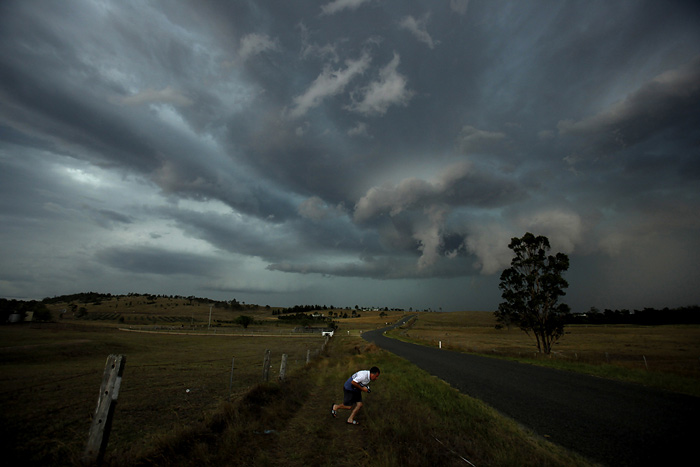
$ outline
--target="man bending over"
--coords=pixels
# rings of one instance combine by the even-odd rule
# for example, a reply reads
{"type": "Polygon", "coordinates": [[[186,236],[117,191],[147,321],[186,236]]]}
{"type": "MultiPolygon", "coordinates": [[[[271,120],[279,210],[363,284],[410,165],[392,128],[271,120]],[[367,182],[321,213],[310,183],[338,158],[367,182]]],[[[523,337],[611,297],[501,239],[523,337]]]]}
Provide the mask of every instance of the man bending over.
{"type": "Polygon", "coordinates": [[[370,392],[369,383],[377,379],[380,373],[379,368],[375,366],[368,370],[362,370],[353,374],[343,385],[344,397],[342,404],[333,404],[331,414],[333,417],[337,417],[337,409],[352,410],[346,423],[353,425],[359,425],[355,418],[362,405],[362,392],[370,392]]]}

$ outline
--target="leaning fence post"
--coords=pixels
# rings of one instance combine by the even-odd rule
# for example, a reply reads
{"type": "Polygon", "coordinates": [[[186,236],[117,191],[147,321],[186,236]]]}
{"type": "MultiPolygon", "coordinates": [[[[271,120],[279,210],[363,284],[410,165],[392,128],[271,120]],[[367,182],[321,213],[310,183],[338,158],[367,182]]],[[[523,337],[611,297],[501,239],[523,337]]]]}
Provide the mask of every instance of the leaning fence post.
{"type": "Polygon", "coordinates": [[[286,372],[287,358],[287,354],[282,354],[281,364],[280,368],[279,379],[280,381],[284,381],[286,372]]]}
{"type": "Polygon", "coordinates": [[[310,356],[311,350],[309,349],[307,349],[306,363],[307,365],[310,361],[310,356]]]}
{"type": "Polygon", "coordinates": [[[263,381],[267,382],[269,380],[270,358],[270,351],[268,348],[265,352],[264,362],[263,369],[263,381]]]}
{"type": "Polygon", "coordinates": [[[102,381],[96,409],[94,415],[89,433],[87,445],[83,457],[83,462],[89,464],[100,464],[104,455],[108,441],[114,412],[120,387],[126,359],[126,355],[110,355],[107,359],[102,381]]]}

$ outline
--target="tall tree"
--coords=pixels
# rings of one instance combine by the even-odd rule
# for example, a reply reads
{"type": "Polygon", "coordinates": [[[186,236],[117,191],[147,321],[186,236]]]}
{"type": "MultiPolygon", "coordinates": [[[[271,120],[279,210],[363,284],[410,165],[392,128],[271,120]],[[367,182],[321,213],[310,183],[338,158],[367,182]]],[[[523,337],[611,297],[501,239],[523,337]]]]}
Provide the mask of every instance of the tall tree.
{"type": "Polygon", "coordinates": [[[551,248],[547,237],[534,235],[528,232],[521,238],[513,238],[508,246],[515,254],[510,268],[505,269],[501,275],[499,287],[502,291],[502,297],[505,301],[500,304],[495,314],[499,328],[513,324],[518,326],[529,335],[534,335],[539,353],[549,354],[554,343],[563,335],[566,316],[571,312],[569,306],[563,303],[558,303],[560,297],[565,295],[564,289],[568,287],[568,282],[561,276],[569,268],[569,260],[567,254],[546,255],[551,248]]]}

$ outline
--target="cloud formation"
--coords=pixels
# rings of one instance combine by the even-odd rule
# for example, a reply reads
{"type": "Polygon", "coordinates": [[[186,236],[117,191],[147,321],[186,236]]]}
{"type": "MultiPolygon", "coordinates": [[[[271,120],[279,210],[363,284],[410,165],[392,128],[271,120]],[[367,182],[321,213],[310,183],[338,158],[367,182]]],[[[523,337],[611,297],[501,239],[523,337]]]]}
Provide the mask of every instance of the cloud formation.
{"type": "Polygon", "coordinates": [[[267,34],[250,33],[242,38],[239,51],[239,55],[245,60],[252,56],[268,51],[272,51],[279,50],[279,46],[276,40],[272,39],[267,34]]]}
{"type": "Polygon", "coordinates": [[[290,117],[300,117],[304,115],[311,109],[320,105],[324,99],[338,94],[344,91],[348,84],[358,75],[364,72],[369,65],[371,58],[366,53],[358,59],[346,61],[344,69],[333,70],[330,66],[326,66],[321,73],[314,81],[305,92],[293,99],[294,105],[290,113],[290,117]]]}
{"type": "Polygon", "coordinates": [[[365,87],[358,91],[359,99],[353,102],[348,108],[353,111],[369,116],[376,115],[382,115],[387,112],[388,108],[393,105],[406,106],[411,98],[413,94],[407,87],[407,79],[397,71],[398,66],[400,62],[400,57],[395,53],[393,58],[386,66],[379,70],[379,75],[377,80],[370,83],[365,87]]]}
{"type": "Polygon", "coordinates": [[[400,27],[409,31],[417,40],[426,44],[432,50],[440,41],[434,41],[428,32],[426,25],[430,15],[426,15],[417,21],[413,16],[410,15],[403,18],[400,22],[400,27]]]}
{"type": "Polygon", "coordinates": [[[178,2],[171,4],[78,0],[65,2],[7,0],[0,11],[0,296],[32,298],[91,290],[115,293],[141,292],[204,296],[283,306],[305,303],[445,309],[495,309],[499,303],[498,276],[511,260],[510,238],[529,232],[548,236],[553,248],[571,256],[567,299],[574,309],[682,306],[697,303],[700,253],[700,159],[698,155],[700,94],[700,10],[691,2],[676,2],[672,8],[657,3],[623,0],[607,6],[570,1],[450,2],[345,0],[321,2],[178,2]]]}
{"type": "Polygon", "coordinates": [[[696,56],[676,69],[667,70],[631,92],[623,99],[615,103],[596,114],[577,121],[567,120],[560,121],[557,126],[560,135],[592,139],[594,143],[589,151],[594,151],[594,156],[619,151],[642,142],[651,136],[663,130],[676,128],[691,118],[697,117],[700,106],[700,56],[696,56]]]}
{"type": "Polygon", "coordinates": [[[333,0],[331,2],[321,6],[322,14],[330,15],[338,13],[344,10],[353,10],[359,8],[362,4],[370,2],[372,0],[333,0]]]}

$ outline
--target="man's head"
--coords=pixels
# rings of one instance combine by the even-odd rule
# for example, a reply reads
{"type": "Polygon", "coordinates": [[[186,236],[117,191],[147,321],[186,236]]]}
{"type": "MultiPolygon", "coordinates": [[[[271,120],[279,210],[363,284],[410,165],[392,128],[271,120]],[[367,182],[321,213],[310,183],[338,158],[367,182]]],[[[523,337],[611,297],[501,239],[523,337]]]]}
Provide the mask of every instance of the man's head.
{"type": "Polygon", "coordinates": [[[370,380],[372,381],[376,380],[380,373],[380,371],[378,367],[375,366],[370,369],[370,380]]]}

